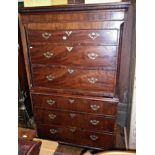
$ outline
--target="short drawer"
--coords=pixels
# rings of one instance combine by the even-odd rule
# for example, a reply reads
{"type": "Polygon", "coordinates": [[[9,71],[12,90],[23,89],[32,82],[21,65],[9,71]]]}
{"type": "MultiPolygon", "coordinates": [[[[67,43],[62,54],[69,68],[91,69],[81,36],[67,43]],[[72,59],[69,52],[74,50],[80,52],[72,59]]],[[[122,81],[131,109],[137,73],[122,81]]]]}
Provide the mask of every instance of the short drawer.
{"type": "Polygon", "coordinates": [[[32,102],[34,106],[34,107],[38,108],[49,109],[54,109],[67,110],[74,111],[91,113],[98,114],[106,115],[111,116],[116,116],[117,112],[117,105],[118,101],[113,99],[108,99],[106,98],[98,100],[96,99],[92,99],[80,97],[79,98],[72,96],[58,96],[53,94],[49,95],[43,94],[35,94],[31,93],[32,102]]]}
{"type": "Polygon", "coordinates": [[[108,93],[114,94],[115,89],[116,77],[116,71],[110,71],[87,69],[81,69],[70,67],[57,67],[53,66],[49,67],[39,66],[41,67],[36,66],[32,66],[33,86],[34,87],[42,87],[54,89],[64,89],[88,91],[88,92],[97,91],[108,93]]]}
{"type": "Polygon", "coordinates": [[[101,133],[88,131],[82,130],[72,127],[67,127],[52,125],[46,125],[38,124],[37,127],[38,134],[40,138],[48,139],[57,141],[69,143],[73,144],[80,145],[87,147],[102,148],[104,149],[113,148],[114,144],[114,134],[105,133],[101,133]]]}
{"type": "Polygon", "coordinates": [[[28,39],[31,44],[36,42],[47,43],[94,43],[106,45],[117,45],[118,43],[118,30],[116,29],[106,29],[102,30],[70,30],[64,31],[60,30],[56,31],[42,30],[27,30],[28,38],[28,39]]]}
{"type": "Polygon", "coordinates": [[[71,126],[84,129],[103,131],[114,132],[115,122],[116,119],[114,118],[101,116],[97,115],[87,114],[83,114],[75,112],[71,112],[67,111],[67,112],[62,111],[50,110],[51,111],[47,110],[35,109],[34,112],[35,117],[35,121],[39,123],[50,124],[60,125],[65,126],[71,126]]]}
{"type": "Polygon", "coordinates": [[[49,44],[47,45],[34,45],[30,47],[30,55],[31,63],[33,64],[60,65],[64,65],[92,67],[101,67],[111,69],[116,69],[117,67],[117,46],[79,46],[70,44],[62,45],[49,44]]]}

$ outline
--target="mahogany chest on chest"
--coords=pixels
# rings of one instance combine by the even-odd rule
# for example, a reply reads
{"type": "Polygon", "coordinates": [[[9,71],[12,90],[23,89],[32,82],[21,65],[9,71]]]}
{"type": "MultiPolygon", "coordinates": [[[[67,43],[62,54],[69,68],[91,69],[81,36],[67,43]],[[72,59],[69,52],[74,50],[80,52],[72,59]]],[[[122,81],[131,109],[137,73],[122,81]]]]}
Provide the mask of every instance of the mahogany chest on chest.
{"type": "Polygon", "coordinates": [[[115,131],[117,111],[117,105],[119,101],[118,88],[119,90],[120,67],[120,63],[122,46],[124,23],[129,5],[129,3],[117,3],[94,5],[78,5],[58,6],[44,7],[22,8],[19,11],[19,15],[20,27],[24,50],[24,55],[32,104],[38,135],[41,138],[49,139],[71,144],[88,147],[107,149],[113,148],[115,143],[115,131]]]}

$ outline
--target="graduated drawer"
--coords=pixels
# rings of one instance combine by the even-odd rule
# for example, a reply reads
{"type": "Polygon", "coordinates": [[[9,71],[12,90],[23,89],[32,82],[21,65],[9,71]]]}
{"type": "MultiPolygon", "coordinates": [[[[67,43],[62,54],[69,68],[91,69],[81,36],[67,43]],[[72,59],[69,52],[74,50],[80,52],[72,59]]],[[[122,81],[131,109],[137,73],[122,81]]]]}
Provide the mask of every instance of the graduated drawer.
{"type": "Polygon", "coordinates": [[[86,147],[101,148],[105,149],[112,148],[114,145],[114,137],[116,137],[112,134],[106,133],[101,133],[95,132],[85,131],[72,127],[65,127],[53,125],[47,125],[37,124],[37,129],[39,138],[41,138],[53,140],[61,142],[71,143],[72,144],[81,145],[86,147]]]}
{"type": "Polygon", "coordinates": [[[32,43],[36,42],[47,43],[95,43],[108,44],[113,45],[118,44],[118,30],[116,29],[106,29],[102,30],[75,30],[67,31],[59,30],[55,31],[45,30],[27,30],[28,38],[29,42],[32,43]]]}
{"type": "Polygon", "coordinates": [[[108,71],[98,70],[88,69],[90,70],[84,69],[71,68],[63,67],[58,67],[52,66],[54,67],[40,66],[41,67],[36,66],[32,66],[33,86],[36,87],[43,87],[55,89],[61,89],[84,90],[89,92],[95,91],[99,91],[105,93],[113,94],[114,92],[116,78],[115,74],[117,73],[114,71],[108,71]]]}
{"type": "Polygon", "coordinates": [[[34,111],[35,119],[36,122],[46,124],[52,124],[66,126],[73,126],[79,128],[93,130],[101,130],[110,132],[114,132],[115,122],[116,119],[114,118],[109,117],[105,117],[101,115],[96,115],[85,113],[87,114],[83,114],[75,112],[63,111],[51,110],[47,110],[37,109],[37,107],[34,111]]]}
{"type": "Polygon", "coordinates": [[[53,64],[65,65],[84,66],[88,66],[92,67],[101,66],[105,68],[109,68],[116,69],[117,65],[117,46],[80,46],[68,44],[64,45],[61,45],[49,44],[47,45],[34,45],[30,47],[30,55],[31,63],[34,64],[48,64],[46,65],[53,64]]]}
{"type": "Polygon", "coordinates": [[[84,112],[98,114],[108,115],[112,116],[116,116],[117,112],[117,105],[118,101],[113,99],[102,99],[102,101],[100,100],[91,99],[83,98],[78,98],[70,96],[69,97],[63,96],[50,95],[42,94],[33,94],[31,93],[32,102],[34,106],[34,107],[38,108],[51,109],[56,109],[73,111],[84,112]]]}

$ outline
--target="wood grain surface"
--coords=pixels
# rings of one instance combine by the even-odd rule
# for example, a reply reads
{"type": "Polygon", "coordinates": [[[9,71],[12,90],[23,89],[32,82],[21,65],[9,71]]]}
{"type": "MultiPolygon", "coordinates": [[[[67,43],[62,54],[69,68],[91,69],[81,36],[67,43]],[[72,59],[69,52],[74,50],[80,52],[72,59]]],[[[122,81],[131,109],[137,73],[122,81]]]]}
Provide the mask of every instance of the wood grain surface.
{"type": "Polygon", "coordinates": [[[119,102],[119,97],[125,93],[124,91],[127,86],[127,80],[123,79],[128,76],[128,70],[122,71],[129,68],[129,57],[129,46],[130,36],[127,40],[127,30],[130,26],[128,16],[128,8],[131,2],[119,2],[121,3],[99,4],[84,5],[84,4],[75,5],[44,7],[20,8],[20,24],[24,49],[24,56],[33,106],[35,120],[37,124],[37,129],[39,137],[58,141],[84,147],[95,148],[110,149],[114,147],[115,143],[117,103],[119,102]]]}

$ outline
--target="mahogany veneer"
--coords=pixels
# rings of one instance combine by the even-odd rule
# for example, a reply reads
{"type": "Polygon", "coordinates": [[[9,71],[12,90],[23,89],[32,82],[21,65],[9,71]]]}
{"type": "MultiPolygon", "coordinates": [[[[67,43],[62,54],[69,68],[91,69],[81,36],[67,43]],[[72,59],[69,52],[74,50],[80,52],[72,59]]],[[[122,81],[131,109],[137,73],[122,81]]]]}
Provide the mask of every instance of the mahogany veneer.
{"type": "Polygon", "coordinates": [[[74,89],[90,91],[94,90],[95,91],[99,91],[111,93],[113,94],[114,92],[116,77],[115,72],[113,71],[95,70],[77,69],[70,67],[72,68],[65,68],[67,67],[59,68],[54,66],[50,67],[36,67],[32,66],[32,69],[33,83],[35,87],[45,87],[49,88],[66,89],[74,89]]]}
{"type": "Polygon", "coordinates": [[[96,147],[96,148],[100,147],[103,149],[107,149],[113,147],[114,141],[114,135],[109,133],[100,132],[96,132],[84,130],[79,129],[72,127],[65,127],[53,125],[38,125],[38,130],[40,133],[40,135],[42,138],[51,139],[58,141],[64,141],[72,145],[73,144],[79,145],[87,147],[96,147]]]}
{"type": "Polygon", "coordinates": [[[109,116],[116,117],[117,111],[117,104],[118,100],[103,98],[102,100],[100,99],[95,99],[94,97],[90,98],[84,97],[76,97],[72,95],[73,96],[63,96],[51,94],[39,94],[31,93],[32,100],[35,102],[34,107],[36,108],[40,108],[50,110],[57,109],[62,110],[66,110],[73,111],[90,113],[97,114],[101,114],[105,116],[109,116]]]}
{"type": "Polygon", "coordinates": [[[98,130],[102,131],[102,130],[110,132],[114,132],[115,118],[106,117],[90,114],[83,114],[76,112],[69,111],[71,112],[51,110],[50,111],[46,110],[40,110],[38,109],[33,112],[35,112],[36,122],[38,123],[49,124],[53,124],[65,126],[71,126],[83,129],[98,130]]]}
{"type": "Polygon", "coordinates": [[[83,67],[101,67],[107,69],[111,69],[115,70],[117,65],[116,66],[117,60],[117,46],[82,46],[71,44],[73,45],[68,44],[62,45],[59,44],[59,46],[54,44],[48,44],[46,45],[36,45],[30,46],[33,48],[30,48],[30,59],[32,64],[38,64],[55,65],[74,66],[78,67],[82,66],[83,67]],[[97,54],[97,58],[96,60],[90,59],[91,54],[91,50],[92,51],[97,54]],[[46,55],[48,55],[48,58],[46,58],[46,55]],[[76,57],[76,61],[72,61],[75,59],[76,57]]]}
{"type": "Polygon", "coordinates": [[[34,115],[37,126],[38,137],[55,140],[66,143],[87,147],[91,147],[103,149],[110,149],[114,147],[115,141],[115,129],[117,114],[117,105],[119,101],[119,85],[121,52],[123,40],[122,36],[124,29],[124,23],[126,19],[126,16],[130,2],[123,2],[121,3],[114,3],[94,5],[74,5],[60,6],[42,7],[20,8],[19,12],[20,26],[24,51],[25,61],[34,114],[34,115]]]}
{"type": "Polygon", "coordinates": [[[63,31],[49,31],[41,30],[43,31],[36,30],[38,31],[32,30],[28,30],[27,35],[28,33],[28,40],[32,43],[36,42],[49,43],[98,43],[108,45],[114,45],[118,43],[118,31],[114,29],[110,30],[81,30],[63,31]],[[43,36],[44,34],[49,39],[45,39],[43,36]]]}

